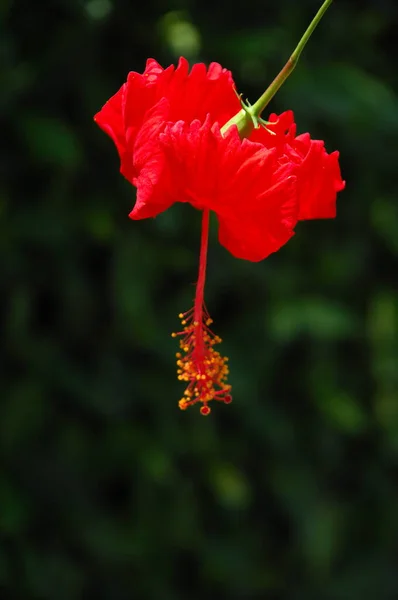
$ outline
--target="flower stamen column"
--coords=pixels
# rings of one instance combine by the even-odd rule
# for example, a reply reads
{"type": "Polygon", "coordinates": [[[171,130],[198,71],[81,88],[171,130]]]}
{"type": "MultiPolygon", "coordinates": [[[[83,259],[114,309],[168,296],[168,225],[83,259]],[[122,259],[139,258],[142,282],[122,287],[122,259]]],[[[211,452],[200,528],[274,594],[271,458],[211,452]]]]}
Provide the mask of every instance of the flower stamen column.
{"type": "Polygon", "coordinates": [[[180,345],[181,352],[176,353],[178,380],[188,382],[183,398],[179,401],[179,407],[183,410],[198,402],[202,403],[200,410],[202,415],[209,415],[211,410],[208,404],[213,400],[221,401],[228,404],[233,400],[230,394],[231,386],[226,381],[229,370],[227,365],[228,359],[215,350],[214,346],[222,341],[220,337],[214,334],[209,327],[212,323],[204,303],[204,292],[206,272],[209,226],[209,210],[203,210],[199,270],[195,296],[194,306],[188,311],[179,315],[183,327],[182,331],[172,334],[173,337],[181,336],[180,345]]]}

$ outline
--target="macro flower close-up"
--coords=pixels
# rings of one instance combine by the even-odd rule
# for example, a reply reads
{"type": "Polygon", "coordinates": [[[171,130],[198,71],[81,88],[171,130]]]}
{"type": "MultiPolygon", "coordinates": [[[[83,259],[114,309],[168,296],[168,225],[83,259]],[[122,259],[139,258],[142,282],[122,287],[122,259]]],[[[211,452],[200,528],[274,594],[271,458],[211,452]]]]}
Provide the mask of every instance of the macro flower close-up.
{"type": "Polygon", "coordinates": [[[2,272],[2,354],[0,420],[1,469],[0,474],[0,600],[398,600],[397,538],[398,462],[398,180],[395,149],[398,136],[398,1],[283,0],[236,5],[221,0],[199,1],[64,0],[41,2],[13,0],[1,4],[2,111],[3,119],[0,209],[2,272]]]}
{"type": "Polygon", "coordinates": [[[164,70],[153,58],[148,60],[143,74],[130,72],[126,82],[95,116],[95,121],[113,140],[120,156],[121,172],[137,189],[136,203],[129,216],[134,220],[155,217],[178,201],[188,203],[202,212],[202,229],[198,278],[193,309],[181,314],[182,330],[171,335],[181,337],[177,361],[177,377],[188,385],[179,403],[181,410],[200,401],[202,416],[211,413],[209,404],[213,399],[227,403],[232,402],[231,387],[226,381],[228,373],[227,359],[213,348],[222,340],[208,327],[212,322],[204,303],[204,297],[210,210],[218,216],[220,243],[236,258],[257,262],[280,249],[293,235],[297,222],[304,219],[331,218],[336,215],[336,195],[345,185],[341,177],[337,151],[328,154],[321,140],[312,140],[308,132],[297,136],[292,110],[279,115],[271,114],[267,122],[260,115],[270,99],[266,94],[252,107],[242,101],[236,90],[231,72],[214,62],[207,67],[203,63],[195,64],[190,71],[187,60],[181,56],[176,69],[173,65],[164,70]]]}
{"type": "Polygon", "coordinates": [[[208,68],[203,64],[195,64],[190,71],[186,59],[180,58],[177,68],[171,66],[164,70],[155,60],[149,58],[144,74],[130,73],[126,82],[94,118],[97,123],[113,140],[120,155],[122,173],[137,189],[136,205],[129,215],[133,219],[153,218],[176,202],[187,202],[197,209],[214,211],[218,217],[220,243],[236,257],[252,261],[259,261],[276,251],[291,238],[298,220],[335,217],[336,193],[344,188],[338,162],[338,152],[327,153],[321,140],[311,140],[309,134],[297,135],[292,111],[270,116],[267,127],[252,128],[250,135],[241,139],[238,129],[233,123],[223,132],[223,127],[242,109],[231,73],[214,62],[208,68]]]}

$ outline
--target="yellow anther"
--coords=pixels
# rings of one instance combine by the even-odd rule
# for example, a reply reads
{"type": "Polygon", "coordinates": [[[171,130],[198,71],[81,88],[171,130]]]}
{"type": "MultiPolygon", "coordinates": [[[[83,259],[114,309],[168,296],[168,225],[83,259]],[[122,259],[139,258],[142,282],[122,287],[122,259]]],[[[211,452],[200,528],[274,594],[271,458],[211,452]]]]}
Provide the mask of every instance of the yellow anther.
{"type": "Polygon", "coordinates": [[[189,406],[200,401],[205,409],[201,414],[207,414],[211,411],[207,405],[210,401],[215,400],[231,402],[225,398],[230,389],[225,382],[229,370],[226,364],[227,360],[214,350],[214,345],[221,343],[221,338],[205,328],[214,321],[205,314],[203,322],[193,321],[194,311],[192,310],[187,313],[180,313],[180,318],[184,327],[183,332],[171,334],[173,337],[182,336],[179,343],[181,351],[176,353],[177,374],[178,380],[186,382],[187,386],[184,392],[184,397],[179,403],[180,408],[184,410],[189,406]]]}

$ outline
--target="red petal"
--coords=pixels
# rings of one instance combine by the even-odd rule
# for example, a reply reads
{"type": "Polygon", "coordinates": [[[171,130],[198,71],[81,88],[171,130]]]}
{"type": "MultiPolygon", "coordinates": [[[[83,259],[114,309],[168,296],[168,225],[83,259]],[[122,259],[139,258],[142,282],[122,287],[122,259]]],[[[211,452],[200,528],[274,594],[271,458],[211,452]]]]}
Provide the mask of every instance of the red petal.
{"type": "Polygon", "coordinates": [[[108,100],[100,111],[94,116],[94,120],[112,139],[120,152],[125,150],[125,146],[124,125],[122,107],[123,99],[126,88],[126,83],[119,90],[119,91],[108,100]]]}
{"type": "Polygon", "coordinates": [[[126,130],[129,131],[129,145],[133,140],[145,117],[145,113],[162,98],[167,98],[170,108],[168,120],[174,122],[181,120],[188,122],[198,119],[204,121],[208,113],[213,122],[217,121],[222,125],[230,119],[240,108],[239,102],[234,91],[234,84],[231,72],[223,68],[217,63],[211,63],[208,70],[203,63],[194,64],[190,73],[189,65],[185,58],[180,58],[177,68],[171,66],[164,70],[152,59],[147,62],[147,66],[143,74],[132,72],[128,75],[124,116],[126,130]]]}
{"type": "Polygon", "coordinates": [[[284,112],[279,115],[272,113],[268,118],[269,124],[266,129],[262,126],[257,129],[254,129],[250,136],[250,140],[263,144],[265,147],[270,148],[276,147],[285,144],[287,135],[295,125],[293,111],[289,110],[284,112]],[[268,132],[267,129],[273,132],[273,134],[268,132]]]}
{"type": "Polygon", "coordinates": [[[251,215],[243,214],[228,218],[219,218],[219,242],[230,251],[235,257],[255,262],[261,261],[272,253],[280,249],[294,234],[293,228],[297,219],[297,202],[293,178],[281,182],[274,188],[266,192],[262,198],[264,206],[255,211],[251,211],[251,215]]]}
{"type": "MultiPolygon", "coordinates": [[[[262,164],[257,164],[252,173],[242,174],[241,189],[238,206],[226,216],[219,214],[219,241],[225,247],[236,257],[256,262],[262,260],[272,253],[280,249],[294,234],[293,230],[297,221],[298,208],[295,177],[291,175],[290,164],[278,168],[275,158],[271,157],[262,164]]],[[[235,180],[234,185],[238,188],[239,182],[235,180]]]]}
{"type": "Polygon", "coordinates": [[[94,116],[94,120],[104,132],[108,134],[115,144],[118,151],[121,163],[121,172],[128,180],[134,176],[131,170],[131,157],[129,157],[126,145],[124,121],[123,113],[126,94],[127,84],[125,83],[114,96],[110,98],[99,112],[94,116]]]}
{"type": "Polygon", "coordinates": [[[169,207],[175,201],[172,192],[172,186],[159,185],[159,180],[164,171],[165,154],[159,144],[159,136],[165,127],[165,116],[169,110],[169,104],[167,99],[163,98],[147,113],[145,121],[136,138],[134,146],[134,171],[139,174],[131,181],[137,188],[137,198],[135,206],[129,215],[133,220],[141,219],[155,216],[169,207]]]}
{"type": "Polygon", "coordinates": [[[342,179],[338,159],[339,155],[337,151],[330,154],[326,152],[323,141],[317,140],[310,140],[309,134],[305,134],[296,138],[292,148],[303,157],[301,165],[297,172],[297,181],[300,210],[299,211],[299,220],[322,218],[334,218],[336,214],[336,194],[345,187],[345,183],[342,179]]]}
{"type": "MultiPolygon", "coordinates": [[[[231,73],[216,63],[211,63],[207,70],[205,64],[195,64],[190,73],[188,62],[182,57],[177,67],[171,66],[165,70],[153,59],[148,60],[143,74],[133,72],[129,73],[126,84],[108,101],[95,117],[95,121],[113,140],[118,150],[121,161],[121,172],[131,182],[140,185],[137,205],[131,214],[132,218],[145,218],[142,216],[159,212],[160,202],[156,202],[157,209],[152,208],[144,209],[143,205],[146,197],[152,197],[152,188],[157,177],[153,174],[159,171],[159,154],[156,148],[156,138],[151,133],[147,123],[150,117],[152,128],[155,116],[150,112],[163,98],[167,103],[168,110],[161,112],[164,124],[182,119],[188,122],[197,119],[203,121],[210,114],[210,120],[222,124],[228,121],[240,108],[239,102],[234,92],[234,85],[231,73]],[[145,136],[148,136],[148,148],[144,151],[145,136]],[[137,158],[134,154],[140,149],[141,156],[137,158]],[[144,172],[139,170],[145,166],[144,172]],[[152,152],[155,157],[149,157],[152,152]],[[144,137],[141,130],[145,131],[144,137]],[[148,159],[143,159],[144,154],[148,159]]],[[[155,131],[159,134],[160,124],[156,119],[155,131]]]]}
{"type": "Polygon", "coordinates": [[[276,134],[271,134],[263,128],[256,129],[250,136],[251,140],[260,142],[269,148],[276,148],[281,154],[281,162],[290,162],[295,166],[294,173],[297,178],[297,190],[299,206],[298,220],[321,218],[333,218],[336,214],[336,194],[345,187],[345,182],[342,180],[338,160],[338,152],[327,154],[323,142],[318,140],[311,140],[310,135],[306,133],[296,137],[296,127],[292,111],[287,111],[278,117],[274,114],[270,115],[269,121],[277,121],[275,125],[266,126],[276,134]]]}
{"type": "MultiPolygon", "coordinates": [[[[298,208],[291,165],[279,166],[277,153],[248,140],[240,141],[236,127],[231,128],[226,137],[222,137],[219,128],[212,125],[209,117],[202,126],[198,120],[188,125],[182,122],[167,126],[160,138],[165,154],[165,171],[158,181],[158,187],[170,198],[173,192],[176,201],[187,202],[200,209],[207,208],[216,212],[220,223],[219,241],[234,255],[247,260],[258,261],[280,248],[292,236],[297,217],[298,208]]],[[[152,197],[147,197],[147,203],[153,203],[152,197]]]]}
{"type": "Polygon", "coordinates": [[[161,97],[157,95],[157,91],[160,80],[168,76],[173,68],[171,67],[165,71],[154,59],[148,59],[145,70],[143,74],[131,72],[128,75],[126,86],[126,95],[123,115],[126,139],[128,148],[132,150],[135,140],[140,128],[144,122],[147,111],[152,109],[157,103],[161,97]]]}

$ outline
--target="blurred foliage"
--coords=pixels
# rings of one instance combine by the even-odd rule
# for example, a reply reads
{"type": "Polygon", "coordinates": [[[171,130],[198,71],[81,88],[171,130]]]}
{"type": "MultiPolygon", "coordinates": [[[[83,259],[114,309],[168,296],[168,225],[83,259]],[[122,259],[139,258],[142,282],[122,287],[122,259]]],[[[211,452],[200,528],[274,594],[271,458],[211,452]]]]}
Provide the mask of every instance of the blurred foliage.
{"type": "Polygon", "coordinates": [[[0,102],[2,137],[0,216],[1,276],[3,313],[0,424],[0,595],[2,600],[191,600],[216,597],[231,600],[392,600],[398,599],[398,202],[398,75],[396,70],[398,11],[396,0],[335,1],[305,51],[299,66],[272,103],[272,110],[294,109],[299,129],[326,140],[328,150],[339,149],[347,190],[339,196],[337,220],[301,223],[289,245],[259,265],[236,260],[220,247],[213,227],[209,261],[206,301],[230,359],[234,401],[230,407],[219,406],[204,420],[195,408],[183,413],[176,408],[182,389],[175,377],[175,341],[170,338],[179,312],[190,307],[197,266],[200,216],[188,206],[176,206],[153,221],[133,222],[126,217],[134,202],[134,190],[120,175],[115,147],[93,123],[92,116],[122,84],[129,70],[142,71],[148,55],[167,65],[183,53],[192,61],[218,61],[233,71],[240,90],[253,101],[281,67],[320,4],[317,0],[252,1],[247,8],[214,0],[133,3],[126,0],[5,0],[0,4],[2,73],[0,102]]]}

